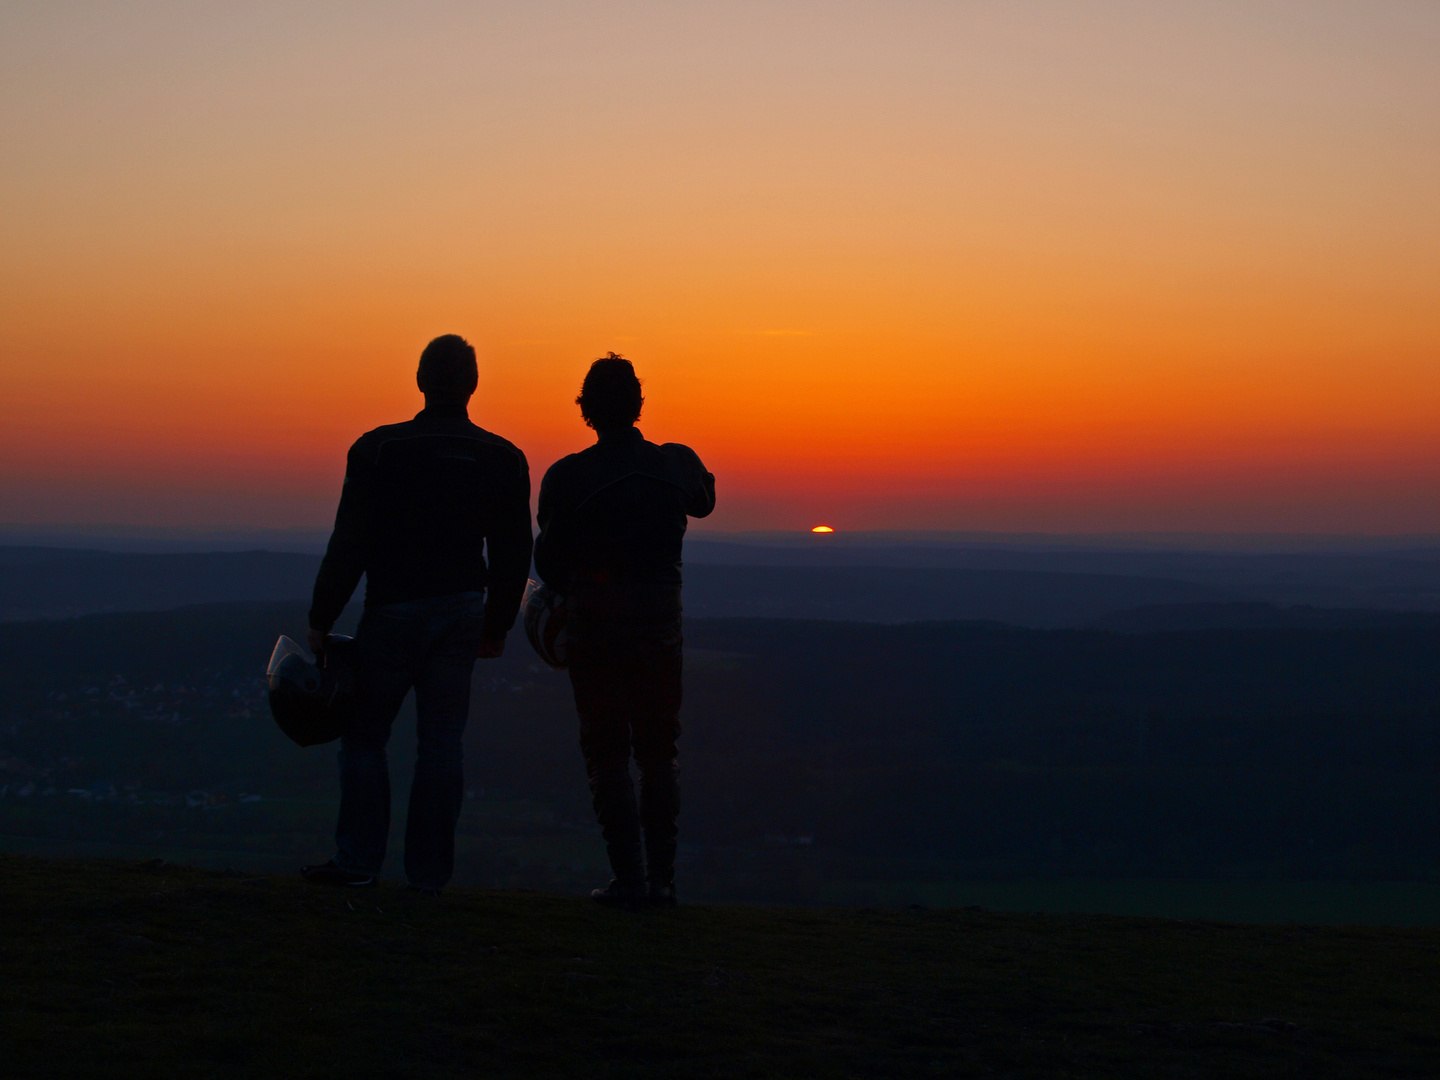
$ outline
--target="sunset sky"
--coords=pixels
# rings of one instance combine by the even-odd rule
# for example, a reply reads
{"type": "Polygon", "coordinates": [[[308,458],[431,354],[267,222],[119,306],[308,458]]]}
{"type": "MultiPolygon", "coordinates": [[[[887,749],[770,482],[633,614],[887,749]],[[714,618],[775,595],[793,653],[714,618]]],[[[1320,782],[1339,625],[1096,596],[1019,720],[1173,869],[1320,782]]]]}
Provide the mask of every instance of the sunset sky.
{"type": "Polygon", "coordinates": [[[554,459],[590,442],[572,401],[588,360],[612,348],[632,358],[646,384],[645,435],[692,444],[719,478],[715,529],[877,529],[1440,533],[1440,4],[1433,2],[729,3],[4,3],[0,23],[0,523],[319,527],[332,517],[347,445],[362,431],[415,413],[414,361],[430,336],[461,332],[477,346],[483,370],[471,417],[525,449],[536,481],[554,459]]]}

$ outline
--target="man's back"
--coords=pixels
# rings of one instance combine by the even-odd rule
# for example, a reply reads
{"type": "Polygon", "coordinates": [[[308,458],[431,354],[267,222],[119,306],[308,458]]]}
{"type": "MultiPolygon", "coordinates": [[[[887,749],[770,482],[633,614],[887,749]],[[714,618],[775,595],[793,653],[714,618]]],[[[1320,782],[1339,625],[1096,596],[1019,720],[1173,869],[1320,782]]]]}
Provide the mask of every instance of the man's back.
{"type": "Polygon", "coordinates": [[[431,406],[409,421],[378,428],[362,436],[350,450],[344,489],[332,539],[316,583],[311,625],[329,628],[363,573],[367,576],[366,604],[379,605],[490,588],[486,620],[507,628],[518,605],[530,558],[529,481],[525,457],[513,444],[469,422],[463,408],[446,409],[431,406]]]}
{"type": "Polygon", "coordinates": [[[688,516],[704,517],[715,507],[714,480],[693,451],[680,444],[659,445],[646,441],[638,429],[629,427],[602,434],[594,446],[556,462],[547,472],[541,487],[538,519],[542,534],[535,551],[537,570],[546,581],[564,592],[586,578],[604,577],[655,584],[680,585],[683,540],[688,516]]]}

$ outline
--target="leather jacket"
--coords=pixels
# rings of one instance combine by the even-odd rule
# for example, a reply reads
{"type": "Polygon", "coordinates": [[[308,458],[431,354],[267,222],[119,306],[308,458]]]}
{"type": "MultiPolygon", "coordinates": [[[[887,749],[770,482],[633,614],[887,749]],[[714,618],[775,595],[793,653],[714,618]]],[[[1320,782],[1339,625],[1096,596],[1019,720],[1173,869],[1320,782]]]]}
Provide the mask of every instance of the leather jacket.
{"type": "Polygon", "coordinates": [[[502,637],[515,621],[528,574],[532,547],[529,507],[530,482],[526,457],[512,443],[471,423],[464,406],[428,406],[411,421],[378,428],[363,435],[349,450],[346,476],[332,535],[315,584],[309,625],[320,631],[330,631],[363,574],[366,578],[366,605],[380,605],[486,589],[484,632],[487,637],[502,637]]]}
{"type": "Polygon", "coordinates": [[[636,427],[601,432],[594,446],[561,459],[546,472],[540,488],[535,566],[543,581],[566,595],[595,582],[678,587],[681,583],[682,547],[688,517],[705,518],[715,506],[714,478],[691,448],[673,443],[658,445],[647,441],[636,427]]]}

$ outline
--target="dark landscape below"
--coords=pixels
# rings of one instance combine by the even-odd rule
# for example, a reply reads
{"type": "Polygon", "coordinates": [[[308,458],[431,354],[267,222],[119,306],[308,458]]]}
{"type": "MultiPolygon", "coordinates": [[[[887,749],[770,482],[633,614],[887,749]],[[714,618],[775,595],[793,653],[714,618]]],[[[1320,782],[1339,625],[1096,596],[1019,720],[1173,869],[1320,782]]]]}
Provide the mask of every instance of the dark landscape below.
{"type": "MultiPolygon", "coordinates": [[[[1439,916],[1440,628],[1432,617],[1329,613],[1309,624],[1151,632],[1027,629],[988,623],[879,624],[750,619],[688,620],[680,881],[688,898],[752,902],[959,905],[1168,914],[1283,921],[1435,924],[1439,916]]],[[[10,689],[0,714],[0,845],[17,852],[100,854],[282,871],[328,856],[336,793],[334,747],[300,750],[282,738],[267,715],[260,674],[276,634],[304,629],[303,601],[108,615],[0,626],[0,674],[10,689]]],[[[590,815],[566,678],[539,665],[517,633],[500,661],[477,665],[457,882],[578,893],[605,879],[603,851],[590,815]]],[[[401,793],[405,790],[414,730],[402,717],[391,750],[401,793]]]]}
{"type": "Polygon", "coordinates": [[[1220,1077],[1310,1080],[1432,1077],[1440,1032],[1436,929],[1226,925],[1206,922],[957,910],[795,909],[694,905],[635,913],[608,911],[575,899],[509,891],[454,889],[436,902],[391,886],[347,892],[310,887],[295,877],[187,869],[158,861],[44,860],[0,856],[0,1035],[6,1075],[33,1077],[518,1077],[674,1078],[681,1077],[994,1076],[1098,1080],[1220,1077]]]}
{"type": "Polygon", "coordinates": [[[278,633],[302,636],[314,552],[108,553],[0,547],[0,871],[0,1035],[7,1072],[27,1076],[474,1076],[560,1077],[878,1076],[1430,1078],[1440,1043],[1440,840],[1440,615],[1431,553],[1291,556],[921,549],[811,551],[700,543],[688,565],[679,910],[608,912],[581,898],[610,876],[587,798],[568,683],[512,633],[503,659],[476,664],[455,881],[438,902],[401,889],[398,865],[414,732],[408,705],[391,744],[398,810],[382,887],[341,893],[306,885],[295,869],[329,857],[337,793],[335,746],[298,750],[268,717],[261,670],[278,633]]]}

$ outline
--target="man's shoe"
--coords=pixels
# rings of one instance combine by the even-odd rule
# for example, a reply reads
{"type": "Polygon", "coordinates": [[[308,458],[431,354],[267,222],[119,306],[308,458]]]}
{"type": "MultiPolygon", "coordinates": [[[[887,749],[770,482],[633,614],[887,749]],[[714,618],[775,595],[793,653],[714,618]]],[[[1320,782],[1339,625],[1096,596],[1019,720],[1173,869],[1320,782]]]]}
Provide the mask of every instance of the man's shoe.
{"type": "Polygon", "coordinates": [[[648,891],[648,898],[651,906],[662,907],[676,907],[678,903],[676,889],[674,883],[650,883],[648,891]]]}
{"type": "Polygon", "coordinates": [[[642,907],[648,902],[648,891],[643,883],[632,884],[622,883],[617,879],[613,879],[606,888],[593,890],[590,895],[592,900],[604,906],[616,908],[634,909],[642,907]]]}
{"type": "Polygon", "coordinates": [[[378,879],[376,875],[344,870],[332,860],[322,865],[302,866],[301,873],[305,880],[317,884],[340,887],[372,887],[378,885],[378,879]]]}

